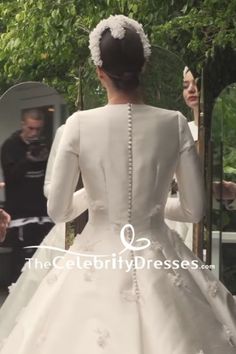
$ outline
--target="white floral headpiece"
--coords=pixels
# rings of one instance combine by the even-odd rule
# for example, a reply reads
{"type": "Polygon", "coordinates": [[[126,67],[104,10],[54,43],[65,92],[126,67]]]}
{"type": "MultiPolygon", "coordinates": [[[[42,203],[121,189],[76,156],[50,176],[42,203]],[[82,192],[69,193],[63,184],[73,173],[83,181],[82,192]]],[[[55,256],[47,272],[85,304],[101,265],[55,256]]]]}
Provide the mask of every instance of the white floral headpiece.
{"type": "Polygon", "coordinates": [[[185,65],[183,72],[183,78],[185,78],[186,74],[191,70],[186,66],[185,65]]]}
{"type": "Polygon", "coordinates": [[[91,53],[92,59],[95,65],[101,67],[103,63],[102,62],[101,57],[100,46],[100,42],[102,35],[105,30],[109,28],[111,32],[112,38],[120,39],[124,38],[125,34],[125,27],[131,28],[135,30],[139,35],[143,46],[144,53],[144,57],[147,61],[151,53],[151,47],[148,38],[144,32],[143,27],[140,23],[123,15],[111,15],[110,17],[99,22],[98,24],[90,34],[89,39],[89,48],[91,53]]]}

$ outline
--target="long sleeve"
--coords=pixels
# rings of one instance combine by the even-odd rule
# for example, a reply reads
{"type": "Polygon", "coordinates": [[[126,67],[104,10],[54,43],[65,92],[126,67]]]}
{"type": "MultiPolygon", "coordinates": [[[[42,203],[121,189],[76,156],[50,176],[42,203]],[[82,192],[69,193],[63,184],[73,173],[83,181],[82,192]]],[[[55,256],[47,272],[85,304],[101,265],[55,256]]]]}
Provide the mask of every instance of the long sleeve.
{"type": "Polygon", "coordinates": [[[178,185],[179,194],[179,198],[168,198],[165,208],[165,216],[167,219],[186,222],[192,222],[196,223],[200,221],[204,214],[204,197],[203,178],[200,166],[199,158],[196,150],[192,136],[185,117],[179,114],[179,136],[180,144],[179,157],[176,169],[176,177],[178,185]]]}
{"type": "Polygon", "coordinates": [[[64,127],[64,124],[57,129],[53,142],[48,160],[45,177],[44,184],[44,194],[47,199],[48,197],[50,188],[52,171],[53,171],[53,167],[55,160],[56,155],[62,135],[64,127]]]}
{"type": "MultiPolygon", "coordinates": [[[[54,177],[52,177],[53,170],[56,157],[57,153],[59,149],[59,144],[64,144],[62,138],[63,132],[65,126],[64,125],[57,129],[56,135],[50,152],[46,174],[44,188],[44,193],[46,197],[49,197],[51,186],[51,177],[53,178],[52,180],[54,181],[54,177]]],[[[63,221],[69,221],[74,219],[88,209],[87,194],[84,188],[74,192],[72,199],[72,207],[69,207],[68,212],[63,216],[67,219],[63,221]]],[[[62,201],[62,193],[57,193],[61,196],[59,197],[62,201]]],[[[55,178],[58,179],[58,173],[55,178]]],[[[68,177],[65,182],[68,183],[68,177]]],[[[56,221],[55,217],[53,221],[56,221]]],[[[68,143],[67,141],[64,146],[68,143]]],[[[61,173],[60,175],[59,177],[61,177],[61,173]]],[[[49,208],[49,202],[48,205],[49,208]]]]}
{"type": "Polygon", "coordinates": [[[76,113],[67,120],[60,142],[53,167],[51,182],[48,198],[48,215],[56,222],[63,222],[70,221],[70,215],[72,214],[75,204],[75,199],[73,195],[77,185],[80,173],[79,166],[79,120],[76,113]]]}

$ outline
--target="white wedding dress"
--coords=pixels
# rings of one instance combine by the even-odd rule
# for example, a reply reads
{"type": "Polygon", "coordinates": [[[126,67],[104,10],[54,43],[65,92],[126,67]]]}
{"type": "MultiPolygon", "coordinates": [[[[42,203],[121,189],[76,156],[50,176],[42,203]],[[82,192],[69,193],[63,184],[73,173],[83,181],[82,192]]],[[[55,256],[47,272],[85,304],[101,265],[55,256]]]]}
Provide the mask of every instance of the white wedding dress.
{"type": "Polygon", "coordinates": [[[1,354],[65,354],[122,354],[236,354],[236,310],[233,298],[223,285],[216,280],[209,270],[160,267],[134,267],[129,271],[109,266],[101,269],[88,264],[94,259],[107,260],[115,259],[120,255],[124,261],[132,261],[136,256],[145,261],[169,262],[191,262],[196,259],[175,231],[169,229],[164,221],[164,215],[170,219],[197,223],[203,214],[203,195],[197,153],[185,118],[178,112],[164,110],[144,105],[109,105],[96,109],[77,113],[68,119],[56,159],[49,194],[49,214],[57,222],[67,222],[77,206],[73,195],[81,169],[89,206],[89,223],[65,256],[60,258],[56,267],[47,274],[9,335],[2,344],[1,354]],[[169,186],[174,173],[177,177],[180,199],[167,199],[169,186]],[[129,222],[135,229],[135,240],[120,237],[120,229],[129,222]],[[141,250],[128,250],[134,245],[141,250]],[[88,260],[82,266],[77,261],[88,260]],[[79,258],[78,253],[87,254],[79,258]],[[126,250],[120,254],[126,245],[126,250]]]}

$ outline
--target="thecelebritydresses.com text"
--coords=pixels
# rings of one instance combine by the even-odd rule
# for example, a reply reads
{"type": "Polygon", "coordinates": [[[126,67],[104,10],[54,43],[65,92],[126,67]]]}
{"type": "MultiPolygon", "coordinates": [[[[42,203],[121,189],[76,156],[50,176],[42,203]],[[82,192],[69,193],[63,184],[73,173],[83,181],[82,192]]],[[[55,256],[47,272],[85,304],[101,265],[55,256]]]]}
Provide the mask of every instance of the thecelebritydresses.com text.
{"type": "Polygon", "coordinates": [[[88,270],[92,268],[96,270],[106,270],[111,269],[115,270],[118,269],[123,270],[126,272],[130,272],[133,268],[140,269],[157,269],[155,270],[164,269],[174,269],[172,270],[181,269],[214,269],[213,265],[209,266],[204,264],[197,260],[188,261],[188,260],[159,260],[147,259],[141,256],[134,256],[133,259],[125,259],[121,256],[114,255],[113,254],[110,259],[104,259],[94,255],[91,259],[83,259],[83,257],[77,256],[72,259],[68,259],[63,261],[64,256],[58,256],[54,257],[51,261],[42,261],[36,258],[27,259],[26,267],[30,269],[49,269],[53,268],[60,269],[66,269],[70,270],[75,268],[88,270]]]}
{"type": "MultiPolygon", "coordinates": [[[[121,243],[124,247],[119,254],[113,253],[109,255],[97,255],[95,254],[89,255],[85,253],[79,253],[51,246],[46,246],[42,245],[36,246],[29,246],[25,248],[43,248],[62,252],[64,255],[55,257],[51,260],[43,261],[34,257],[26,259],[28,261],[25,267],[36,269],[49,269],[53,268],[60,269],[74,269],[72,268],[85,269],[105,270],[112,269],[114,270],[119,269],[129,272],[133,269],[168,269],[215,269],[214,265],[208,265],[202,264],[199,260],[195,259],[190,261],[176,259],[172,260],[166,259],[164,261],[157,259],[151,259],[135,255],[134,252],[143,250],[148,248],[152,245],[150,239],[143,237],[135,240],[135,231],[132,224],[125,224],[120,231],[120,237],[121,243]],[[127,259],[120,255],[126,251],[131,252],[132,256],[127,259]],[[69,259],[64,258],[65,252],[74,256],[69,259]]],[[[158,247],[160,247],[159,242],[153,242],[158,247]]]]}

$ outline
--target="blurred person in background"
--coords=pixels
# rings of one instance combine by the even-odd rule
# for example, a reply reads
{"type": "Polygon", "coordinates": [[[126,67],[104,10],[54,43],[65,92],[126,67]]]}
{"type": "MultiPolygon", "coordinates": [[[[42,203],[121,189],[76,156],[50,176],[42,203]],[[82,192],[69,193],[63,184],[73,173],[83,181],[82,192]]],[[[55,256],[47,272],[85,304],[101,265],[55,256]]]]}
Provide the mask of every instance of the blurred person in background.
{"type": "Polygon", "coordinates": [[[37,109],[31,109],[24,112],[22,116],[21,129],[13,133],[3,144],[1,150],[1,161],[5,184],[5,194],[6,198],[5,209],[11,216],[11,220],[3,247],[11,247],[13,251],[13,272],[11,282],[16,281],[25,262],[25,258],[31,257],[35,250],[33,249],[24,249],[24,247],[40,244],[53,225],[47,214],[46,201],[43,192],[43,187],[49,150],[43,139],[42,133],[44,126],[44,118],[42,112],[37,109]]]}

